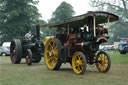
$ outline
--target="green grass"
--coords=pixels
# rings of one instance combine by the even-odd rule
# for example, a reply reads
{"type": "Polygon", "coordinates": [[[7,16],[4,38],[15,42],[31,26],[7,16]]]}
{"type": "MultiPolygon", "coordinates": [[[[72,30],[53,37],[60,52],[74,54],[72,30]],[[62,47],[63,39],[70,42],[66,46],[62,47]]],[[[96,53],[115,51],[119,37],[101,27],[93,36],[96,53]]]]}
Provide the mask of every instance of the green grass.
{"type": "Polygon", "coordinates": [[[128,53],[126,54],[121,54],[117,51],[108,51],[106,52],[110,55],[112,63],[115,64],[128,64],[128,53]]]}
{"type": "Polygon", "coordinates": [[[111,51],[108,52],[111,57],[112,65],[110,71],[107,73],[102,73],[98,72],[95,66],[93,67],[87,66],[87,71],[82,75],[76,75],[73,71],[71,66],[69,65],[71,64],[63,64],[60,69],[61,70],[56,71],[50,70],[48,70],[45,64],[43,58],[42,61],[38,64],[33,64],[32,66],[28,66],[26,65],[24,60],[22,60],[21,64],[11,64],[10,58],[8,57],[0,57],[0,85],[127,85],[128,83],[128,54],[124,55],[120,55],[118,52],[114,52],[114,55],[111,51]]]}

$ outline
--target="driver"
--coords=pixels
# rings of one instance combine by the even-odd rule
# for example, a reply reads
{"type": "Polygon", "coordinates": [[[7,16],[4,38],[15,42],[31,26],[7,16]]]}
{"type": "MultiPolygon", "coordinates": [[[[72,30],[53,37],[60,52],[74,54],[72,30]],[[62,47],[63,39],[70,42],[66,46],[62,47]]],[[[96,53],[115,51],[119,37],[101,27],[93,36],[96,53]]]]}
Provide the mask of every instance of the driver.
{"type": "Polygon", "coordinates": [[[31,41],[32,39],[32,34],[30,30],[25,36],[25,40],[27,41],[31,41]]]}

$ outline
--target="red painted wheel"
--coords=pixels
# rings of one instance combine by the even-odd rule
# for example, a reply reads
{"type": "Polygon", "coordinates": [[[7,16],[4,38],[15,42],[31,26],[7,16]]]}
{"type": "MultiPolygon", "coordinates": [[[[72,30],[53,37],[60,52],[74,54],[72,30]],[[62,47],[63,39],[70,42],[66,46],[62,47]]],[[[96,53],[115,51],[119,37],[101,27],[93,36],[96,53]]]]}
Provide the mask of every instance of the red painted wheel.
{"type": "Polygon", "coordinates": [[[30,49],[27,49],[25,58],[26,62],[26,63],[28,66],[32,65],[32,53],[30,49]]]}

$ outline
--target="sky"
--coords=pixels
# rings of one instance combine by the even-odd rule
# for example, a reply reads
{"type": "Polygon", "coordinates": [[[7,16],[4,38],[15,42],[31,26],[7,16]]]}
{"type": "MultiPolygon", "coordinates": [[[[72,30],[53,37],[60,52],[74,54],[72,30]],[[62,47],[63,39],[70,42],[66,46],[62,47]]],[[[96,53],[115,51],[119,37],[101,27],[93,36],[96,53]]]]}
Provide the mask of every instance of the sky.
{"type": "Polygon", "coordinates": [[[88,11],[93,11],[95,10],[91,8],[89,4],[89,0],[39,0],[39,4],[37,6],[38,10],[39,8],[39,13],[41,13],[42,19],[46,21],[51,18],[51,16],[52,14],[61,3],[61,2],[65,1],[73,6],[75,12],[76,12],[75,16],[78,15],[80,15],[86,13],[88,11]]]}

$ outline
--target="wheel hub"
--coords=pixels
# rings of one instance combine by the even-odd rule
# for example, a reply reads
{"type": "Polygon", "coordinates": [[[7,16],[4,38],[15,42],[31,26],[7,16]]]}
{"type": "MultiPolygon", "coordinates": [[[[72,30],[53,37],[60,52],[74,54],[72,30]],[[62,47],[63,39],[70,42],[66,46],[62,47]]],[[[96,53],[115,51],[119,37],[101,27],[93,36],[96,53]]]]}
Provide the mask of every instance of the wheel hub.
{"type": "Polygon", "coordinates": [[[14,49],[13,52],[14,53],[17,51],[14,49]]]}
{"type": "Polygon", "coordinates": [[[103,59],[101,64],[103,64],[104,66],[105,62],[103,59]]]}
{"type": "Polygon", "coordinates": [[[82,65],[82,62],[79,60],[77,60],[76,63],[78,65],[82,65]]]}
{"type": "Polygon", "coordinates": [[[53,52],[49,52],[49,56],[54,56],[54,53],[53,52]]]}
{"type": "Polygon", "coordinates": [[[27,60],[29,57],[30,56],[26,56],[27,60]]]}

